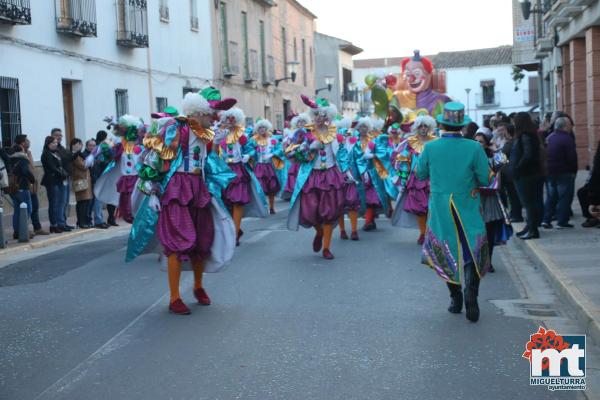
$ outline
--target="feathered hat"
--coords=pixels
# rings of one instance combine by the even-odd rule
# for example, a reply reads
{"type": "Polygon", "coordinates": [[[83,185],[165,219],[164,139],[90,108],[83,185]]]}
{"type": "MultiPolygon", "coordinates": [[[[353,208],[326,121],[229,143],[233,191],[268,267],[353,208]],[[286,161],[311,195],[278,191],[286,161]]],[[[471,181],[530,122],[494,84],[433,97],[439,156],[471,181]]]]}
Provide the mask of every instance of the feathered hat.
{"type": "Polygon", "coordinates": [[[305,95],[301,95],[302,101],[309,107],[309,111],[311,115],[324,114],[331,122],[338,113],[337,107],[326,99],[322,98],[317,98],[315,102],[305,95]]]}
{"type": "Polygon", "coordinates": [[[197,93],[193,92],[187,93],[184,98],[181,107],[185,116],[189,116],[195,114],[202,114],[209,115],[219,111],[228,110],[236,104],[237,100],[231,98],[221,99],[221,94],[219,90],[213,87],[208,87],[197,93]]]}

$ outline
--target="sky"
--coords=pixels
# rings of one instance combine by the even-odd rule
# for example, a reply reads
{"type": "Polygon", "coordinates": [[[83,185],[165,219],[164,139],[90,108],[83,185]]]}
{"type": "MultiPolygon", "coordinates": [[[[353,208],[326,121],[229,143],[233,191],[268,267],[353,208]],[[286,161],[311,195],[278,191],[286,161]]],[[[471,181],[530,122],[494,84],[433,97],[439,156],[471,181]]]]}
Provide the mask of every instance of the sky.
{"type": "Polygon", "coordinates": [[[350,41],[365,51],[354,59],[393,57],[411,55],[415,48],[421,50],[421,54],[435,54],[442,51],[452,51],[476,49],[512,44],[512,0],[507,0],[298,0],[317,16],[317,31],[329,35],[350,41]]]}

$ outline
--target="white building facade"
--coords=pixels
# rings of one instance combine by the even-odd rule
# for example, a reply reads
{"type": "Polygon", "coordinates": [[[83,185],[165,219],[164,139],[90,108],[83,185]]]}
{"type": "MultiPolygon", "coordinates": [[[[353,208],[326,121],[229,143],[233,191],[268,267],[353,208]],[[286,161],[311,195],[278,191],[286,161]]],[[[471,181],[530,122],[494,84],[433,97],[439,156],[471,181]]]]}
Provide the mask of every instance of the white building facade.
{"type": "Polygon", "coordinates": [[[94,137],[97,131],[105,128],[104,117],[129,113],[139,116],[148,121],[151,112],[161,110],[168,105],[178,106],[185,92],[206,86],[213,76],[211,23],[209,3],[201,0],[115,0],[111,1],[79,0],[54,0],[29,2],[21,0],[6,0],[29,10],[31,19],[14,22],[14,15],[0,15],[0,76],[0,125],[4,147],[11,145],[16,134],[25,133],[30,137],[35,160],[40,158],[45,136],[49,135],[52,128],[62,128],[67,141],[75,137],[82,139],[94,137]]]}
{"type": "MultiPolygon", "coordinates": [[[[436,70],[445,75],[446,92],[452,99],[464,103],[471,118],[481,126],[484,120],[499,110],[507,114],[522,111],[528,111],[538,105],[537,90],[537,73],[524,71],[525,77],[517,86],[512,76],[512,46],[502,46],[497,48],[452,52],[443,52],[429,57],[432,61],[436,70]]],[[[403,57],[395,57],[379,59],[356,60],[354,64],[355,78],[359,88],[365,88],[364,80],[367,75],[374,74],[382,77],[390,73],[397,75],[401,73],[401,64],[403,57]]],[[[361,104],[361,109],[368,111],[370,104],[361,104]]]]}

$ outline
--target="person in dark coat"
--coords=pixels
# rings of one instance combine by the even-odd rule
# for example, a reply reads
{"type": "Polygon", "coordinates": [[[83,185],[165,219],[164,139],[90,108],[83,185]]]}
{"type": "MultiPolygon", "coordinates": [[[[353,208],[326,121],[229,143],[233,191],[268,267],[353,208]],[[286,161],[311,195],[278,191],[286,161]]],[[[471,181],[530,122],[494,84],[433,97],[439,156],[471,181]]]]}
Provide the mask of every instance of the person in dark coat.
{"type": "MultiPolygon", "coordinates": [[[[15,192],[10,194],[13,204],[14,211],[12,220],[13,226],[13,239],[19,239],[20,217],[20,205],[24,202],[27,206],[27,215],[28,221],[31,216],[31,212],[32,208],[30,186],[35,182],[35,178],[30,170],[28,157],[23,147],[19,145],[15,145],[12,149],[12,153],[10,157],[12,172],[16,185],[15,192]]],[[[27,234],[32,238],[33,234],[27,234]]]]}
{"type": "Polygon", "coordinates": [[[547,197],[544,209],[544,218],[542,226],[548,229],[552,228],[552,217],[556,214],[558,228],[571,228],[574,226],[568,222],[571,214],[571,203],[573,198],[574,192],[575,179],[578,167],[577,160],[577,155],[574,137],[571,132],[572,128],[570,120],[566,117],[558,117],[554,123],[554,130],[546,139],[547,146],[546,151],[546,163],[548,175],[547,180],[547,197]]]}
{"type": "Polygon", "coordinates": [[[72,173],[72,165],[73,157],[69,149],[62,145],[63,135],[62,131],[58,128],[53,128],[50,134],[57,140],[57,152],[61,158],[62,166],[68,176],[66,183],[62,188],[61,192],[62,196],[62,203],[64,204],[63,213],[63,218],[65,221],[65,226],[74,230],[74,226],[68,225],[68,209],[70,201],[71,185],[70,177],[72,173]]]}
{"type": "Polygon", "coordinates": [[[542,162],[541,145],[536,126],[528,112],[519,112],[514,116],[516,138],[510,152],[509,160],[515,185],[521,202],[527,213],[527,224],[525,229],[517,233],[518,237],[525,240],[539,238],[539,231],[538,227],[543,217],[543,196],[544,176],[542,162]]]}
{"type": "MultiPolygon", "coordinates": [[[[588,182],[588,204],[589,202],[588,211],[590,216],[594,218],[598,221],[600,221],[600,143],[599,143],[594,157],[592,169],[589,181],[588,182]]],[[[595,226],[600,227],[600,223],[595,226]]]]}
{"type": "MultiPolygon", "coordinates": [[[[511,167],[501,169],[501,183],[502,181],[501,191],[504,192],[504,196],[503,196],[510,211],[510,218],[511,222],[523,222],[522,209],[523,208],[518,195],[514,182],[514,178],[511,167]]],[[[501,150],[507,158],[509,158],[512,147],[515,142],[515,130],[514,125],[510,124],[507,127],[508,134],[510,138],[501,150]]]]}
{"type": "Polygon", "coordinates": [[[48,136],[45,140],[44,148],[41,159],[44,171],[44,173],[41,184],[46,187],[48,199],[48,209],[50,224],[50,233],[59,233],[72,230],[66,224],[64,217],[64,200],[63,192],[68,176],[62,165],[61,157],[58,152],[58,143],[54,137],[48,136]]]}

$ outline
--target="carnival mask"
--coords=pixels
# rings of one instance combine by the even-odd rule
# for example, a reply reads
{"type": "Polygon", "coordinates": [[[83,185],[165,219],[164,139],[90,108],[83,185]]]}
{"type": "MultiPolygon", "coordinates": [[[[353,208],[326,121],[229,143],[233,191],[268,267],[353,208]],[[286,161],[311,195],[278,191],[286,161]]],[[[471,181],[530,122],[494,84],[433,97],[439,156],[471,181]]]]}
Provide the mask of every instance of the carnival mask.
{"type": "Polygon", "coordinates": [[[408,85],[410,91],[416,94],[424,91],[430,88],[431,84],[432,76],[425,68],[422,62],[418,61],[411,61],[406,65],[405,74],[405,79],[408,85]]]}

